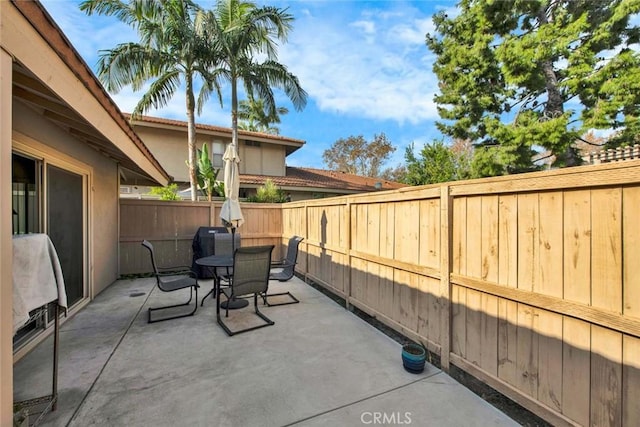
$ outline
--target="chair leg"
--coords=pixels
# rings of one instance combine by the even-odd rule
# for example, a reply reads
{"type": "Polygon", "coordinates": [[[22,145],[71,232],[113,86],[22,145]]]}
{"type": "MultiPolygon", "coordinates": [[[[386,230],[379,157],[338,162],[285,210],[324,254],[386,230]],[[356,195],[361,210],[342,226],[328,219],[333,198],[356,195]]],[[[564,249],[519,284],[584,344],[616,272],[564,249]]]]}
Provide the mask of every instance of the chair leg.
{"type": "Polygon", "coordinates": [[[264,315],[263,313],[259,311],[258,307],[257,298],[257,294],[254,294],[254,305],[255,313],[267,323],[266,325],[261,325],[255,328],[266,326],[274,325],[275,323],[264,315]]]}
{"type": "Polygon", "coordinates": [[[289,292],[283,292],[281,293],[267,294],[263,294],[262,296],[264,303],[264,305],[271,307],[276,306],[286,305],[299,303],[300,302],[294,295],[289,292]],[[277,303],[273,304],[268,302],[268,297],[282,296],[284,295],[288,295],[292,300],[292,301],[277,303]]]}
{"type": "MultiPolygon", "coordinates": [[[[224,322],[218,309],[217,314],[217,322],[229,336],[231,336],[242,333],[268,326],[271,326],[275,324],[275,322],[266,317],[264,314],[259,311],[257,301],[258,295],[257,292],[254,296],[254,307],[256,315],[260,317],[265,323],[260,325],[236,331],[231,331],[224,322]]],[[[228,307],[227,312],[228,314],[228,307]]]]}
{"type": "Polygon", "coordinates": [[[148,310],[148,323],[154,323],[162,321],[191,316],[195,314],[197,310],[198,302],[197,290],[198,286],[190,286],[190,296],[189,300],[185,303],[153,308],[151,306],[148,310]],[[152,312],[165,310],[177,307],[188,306],[193,299],[194,289],[195,291],[195,302],[193,310],[185,314],[176,315],[168,317],[152,320],[152,312]]]}

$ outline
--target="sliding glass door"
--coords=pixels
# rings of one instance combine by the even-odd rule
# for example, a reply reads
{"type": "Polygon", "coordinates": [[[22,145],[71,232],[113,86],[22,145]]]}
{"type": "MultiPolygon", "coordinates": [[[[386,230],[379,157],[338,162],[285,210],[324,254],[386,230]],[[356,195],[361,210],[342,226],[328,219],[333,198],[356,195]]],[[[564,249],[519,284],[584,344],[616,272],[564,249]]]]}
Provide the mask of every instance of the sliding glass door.
{"type": "Polygon", "coordinates": [[[47,232],[57,251],[64,277],[69,307],[84,297],[84,249],[83,245],[84,213],[83,205],[84,195],[83,176],[51,165],[47,165],[47,232]]]}

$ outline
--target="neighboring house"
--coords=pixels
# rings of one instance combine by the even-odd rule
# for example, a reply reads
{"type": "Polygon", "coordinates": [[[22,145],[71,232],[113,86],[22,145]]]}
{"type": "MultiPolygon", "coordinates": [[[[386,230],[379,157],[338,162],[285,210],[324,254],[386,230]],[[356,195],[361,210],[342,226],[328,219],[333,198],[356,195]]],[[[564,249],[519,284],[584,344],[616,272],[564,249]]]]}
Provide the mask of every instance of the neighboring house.
{"type": "MultiPolygon", "coordinates": [[[[263,185],[268,178],[286,193],[290,194],[292,200],[300,200],[399,188],[402,184],[338,172],[307,168],[286,167],[286,156],[303,147],[305,141],[269,134],[239,130],[240,182],[240,197],[247,197],[255,194],[257,188],[263,185]]],[[[144,116],[131,122],[135,130],[164,168],[173,177],[181,190],[187,190],[189,186],[188,170],[186,162],[188,156],[187,137],[187,122],[148,116],[144,116]]],[[[226,147],[231,141],[231,128],[200,124],[196,124],[197,144],[200,149],[203,144],[207,144],[214,168],[223,168],[222,157],[226,147]]],[[[139,183],[129,177],[124,177],[129,179],[130,185],[124,184],[120,188],[121,197],[142,197],[149,192],[149,187],[143,183],[139,183]]],[[[184,191],[184,197],[190,197],[189,191],[184,191]]],[[[218,178],[222,180],[223,175],[221,171],[218,178]]]]}
{"type": "Polygon", "coordinates": [[[13,289],[12,234],[47,233],[56,247],[62,266],[71,316],[118,278],[119,214],[119,187],[122,175],[153,185],[166,185],[172,179],[143,143],[77,52],[39,2],[27,1],[0,1],[0,12],[0,301],[0,425],[12,425],[13,378],[13,362],[43,339],[51,330],[51,318],[27,334],[17,334],[15,354],[12,325],[13,289]]]}

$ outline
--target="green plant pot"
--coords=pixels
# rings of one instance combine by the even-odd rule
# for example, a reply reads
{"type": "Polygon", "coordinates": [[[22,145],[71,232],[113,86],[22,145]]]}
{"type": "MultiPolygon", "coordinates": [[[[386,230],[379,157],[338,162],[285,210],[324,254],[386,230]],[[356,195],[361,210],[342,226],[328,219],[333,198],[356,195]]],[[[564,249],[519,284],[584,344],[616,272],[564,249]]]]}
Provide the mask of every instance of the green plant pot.
{"type": "Polygon", "coordinates": [[[419,373],[423,372],[426,360],[426,350],[420,345],[415,344],[407,344],[402,347],[402,356],[403,366],[408,372],[415,373],[419,373]]]}

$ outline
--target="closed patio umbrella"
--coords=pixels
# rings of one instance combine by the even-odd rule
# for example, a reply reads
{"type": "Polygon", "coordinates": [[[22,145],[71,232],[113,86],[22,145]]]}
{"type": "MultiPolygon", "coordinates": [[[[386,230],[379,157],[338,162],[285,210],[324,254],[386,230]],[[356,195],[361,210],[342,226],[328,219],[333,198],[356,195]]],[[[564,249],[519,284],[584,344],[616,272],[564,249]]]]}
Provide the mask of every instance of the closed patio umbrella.
{"type": "Polygon", "coordinates": [[[239,167],[238,165],[240,161],[235,144],[230,144],[227,148],[223,156],[224,164],[224,182],[225,200],[221,208],[220,217],[225,224],[231,223],[232,231],[244,223],[244,220],[239,203],[239,167]]]}

